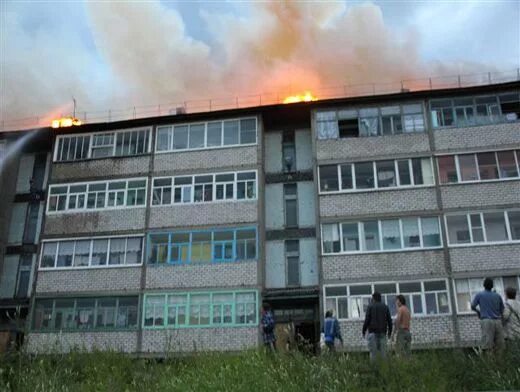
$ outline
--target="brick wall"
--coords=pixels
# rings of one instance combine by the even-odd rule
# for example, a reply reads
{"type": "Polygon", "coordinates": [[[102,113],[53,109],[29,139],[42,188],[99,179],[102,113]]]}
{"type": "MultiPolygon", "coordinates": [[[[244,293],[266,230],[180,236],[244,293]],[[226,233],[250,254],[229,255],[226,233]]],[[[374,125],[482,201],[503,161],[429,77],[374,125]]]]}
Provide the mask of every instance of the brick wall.
{"type": "Polygon", "coordinates": [[[258,267],[256,261],[244,261],[240,262],[213,264],[208,263],[197,265],[181,265],[151,266],[147,267],[146,280],[146,289],[174,289],[193,288],[226,287],[228,288],[249,287],[258,285],[257,271],[258,267]]]}
{"type": "Polygon", "coordinates": [[[471,346],[478,345],[481,340],[481,332],[480,321],[475,314],[468,314],[466,315],[457,315],[457,321],[462,345],[467,345],[471,346]]]}
{"type": "Polygon", "coordinates": [[[84,332],[62,333],[41,333],[31,332],[26,336],[25,349],[30,353],[39,353],[68,352],[72,349],[77,349],[90,351],[97,350],[112,350],[133,353],[137,351],[137,332],[133,331],[127,332],[117,331],[112,332],[84,332]]]}
{"type": "Polygon", "coordinates": [[[91,179],[96,178],[107,179],[117,177],[135,177],[146,176],[148,169],[150,159],[149,155],[142,156],[119,158],[112,158],[88,160],[76,162],[64,163],[53,163],[51,182],[65,182],[73,180],[91,179]]]}
{"type": "Polygon", "coordinates": [[[352,158],[357,158],[369,160],[376,156],[391,156],[398,155],[405,156],[413,153],[429,151],[429,142],[427,133],[422,133],[418,134],[407,134],[391,136],[351,138],[320,140],[316,140],[317,161],[330,160],[342,160],[352,158]]]}
{"type": "Polygon", "coordinates": [[[146,207],[137,207],[118,210],[94,211],[75,213],[67,213],[51,215],[46,215],[44,232],[45,236],[55,235],[68,236],[74,233],[85,233],[89,235],[98,232],[123,231],[144,229],[146,207]]]}
{"type": "Polygon", "coordinates": [[[242,147],[224,148],[195,151],[179,151],[172,153],[162,153],[154,156],[154,169],[156,173],[161,171],[182,170],[205,169],[213,171],[224,168],[230,168],[233,170],[239,170],[243,166],[257,163],[257,146],[251,146],[249,147],[242,147]]]}
{"type": "Polygon", "coordinates": [[[451,263],[453,272],[472,271],[489,271],[498,270],[497,273],[500,274],[500,270],[507,270],[520,271],[520,244],[506,244],[504,245],[489,245],[454,248],[450,248],[451,263]]]}
{"type": "Polygon", "coordinates": [[[335,281],[350,282],[354,279],[365,278],[369,281],[377,279],[393,280],[394,279],[408,279],[416,276],[421,278],[438,277],[446,274],[443,253],[441,250],[417,251],[348,255],[322,256],[322,273],[324,281],[335,281]]]}
{"type": "MultiPolygon", "coordinates": [[[[412,342],[412,348],[439,346],[439,347],[453,345],[455,341],[451,316],[428,316],[412,318],[411,326],[412,342]]],[[[346,350],[367,350],[367,341],[362,336],[362,332],[363,320],[349,320],[347,321],[340,321],[341,332],[345,343],[346,350]]]]}
{"type": "Polygon", "coordinates": [[[453,208],[467,208],[473,210],[478,207],[513,204],[518,204],[520,200],[520,181],[504,181],[487,183],[471,184],[461,184],[441,186],[441,192],[444,209],[453,208]]]}
{"type": "Polygon", "coordinates": [[[434,130],[434,142],[437,151],[449,152],[450,151],[456,152],[460,150],[483,147],[487,148],[491,148],[514,144],[518,145],[520,138],[520,122],[471,127],[434,130]]]}
{"type": "Polygon", "coordinates": [[[39,271],[37,277],[36,294],[50,293],[82,292],[113,291],[124,291],[128,290],[133,291],[140,289],[141,269],[140,265],[133,267],[103,268],[92,269],[45,271],[39,271]]]}
{"type": "Polygon", "coordinates": [[[230,202],[202,203],[198,204],[177,205],[151,208],[149,228],[174,227],[176,226],[181,227],[230,224],[253,223],[257,221],[258,216],[257,205],[257,200],[252,201],[230,202]]]}
{"type": "Polygon", "coordinates": [[[257,327],[204,328],[169,329],[159,330],[144,330],[143,335],[142,352],[147,353],[189,352],[212,351],[237,351],[257,347],[259,336],[259,331],[257,327]]]}
{"type": "Polygon", "coordinates": [[[437,209],[437,203],[435,191],[433,187],[424,188],[401,190],[392,190],[337,194],[320,196],[320,215],[323,217],[341,217],[359,215],[391,213],[393,212],[400,213],[408,211],[418,211],[418,216],[421,211],[437,209]]]}

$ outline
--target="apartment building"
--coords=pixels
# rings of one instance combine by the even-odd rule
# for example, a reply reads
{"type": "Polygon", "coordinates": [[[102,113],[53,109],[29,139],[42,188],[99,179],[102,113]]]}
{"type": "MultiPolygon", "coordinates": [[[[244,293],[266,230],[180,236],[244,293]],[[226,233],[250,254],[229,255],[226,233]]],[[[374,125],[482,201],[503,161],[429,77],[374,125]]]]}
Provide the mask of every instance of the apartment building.
{"type": "Polygon", "coordinates": [[[339,320],[348,350],[364,349],[360,328],[372,291],[379,290],[395,315],[394,296],[399,293],[407,297],[413,317],[412,331],[416,347],[473,345],[479,338],[479,323],[468,307],[484,276],[493,276],[497,292],[520,285],[520,83],[495,85],[361,97],[157,117],[52,130],[52,156],[45,195],[45,209],[32,288],[27,347],[32,352],[75,347],[110,348],[145,355],[163,355],[168,352],[233,351],[256,347],[261,341],[259,325],[261,302],[268,301],[274,309],[279,337],[291,331],[315,342],[325,309],[333,309],[339,320]]]}

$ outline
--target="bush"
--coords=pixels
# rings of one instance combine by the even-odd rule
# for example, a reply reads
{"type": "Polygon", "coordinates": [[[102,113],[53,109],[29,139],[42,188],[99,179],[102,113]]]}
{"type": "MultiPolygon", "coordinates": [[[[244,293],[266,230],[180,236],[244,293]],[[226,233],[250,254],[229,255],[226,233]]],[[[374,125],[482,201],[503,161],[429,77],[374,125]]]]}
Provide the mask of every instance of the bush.
{"type": "Polygon", "coordinates": [[[67,354],[56,354],[32,357],[21,353],[0,359],[0,391],[28,391],[32,392],[55,391],[228,391],[382,391],[510,390],[520,389],[520,345],[512,346],[501,356],[460,350],[442,350],[415,352],[411,358],[406,360],[393,357],[374,365],[369,363],[367,353],[338,354],[318,357],[302,355],[298,353],[283,355],[268,355],[258,351],[253,351],[236,354],[210,353],[181,358],[170,358],[160,361],[149,359],[137,359],[115,352],[99,352],[89,353],[78,351],[67,354]]]}

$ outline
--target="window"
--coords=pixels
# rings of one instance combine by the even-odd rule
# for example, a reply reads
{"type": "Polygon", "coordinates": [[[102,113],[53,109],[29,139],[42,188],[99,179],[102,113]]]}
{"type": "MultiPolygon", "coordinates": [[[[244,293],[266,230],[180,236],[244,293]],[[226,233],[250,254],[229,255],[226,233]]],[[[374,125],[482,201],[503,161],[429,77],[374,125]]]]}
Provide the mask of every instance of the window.
{"type": "Polygon", "coordinates": [[[300,286],[300,270],[299,247],[299,240],[286,240],[285,243],[286,269],[287,273],[287,286],[300,286]]]}
{"type": "Polygon", "coordinates": [[[192,149],[199,149],[252,144],[256,144],[257,124],[256,118],[244,118],[246,119],[207,122],[207,123],[186,124],[170,126],[163,126],[158,128],[157,138],[156,151],[170,151],[192,149]]]}
{"type": "Polygon", "coordinates": [[[456,165],[455,164],[455,156],[441,156],[437,158],[438,162],[440,182],[444,184],[445,183],[450,183],[458,181],[456,165]]]}
{"type": "Polygon", "coordinates": [[[413,186],[428,186],[434,184],[432,164],[430,158],[414,158],[410,159],[388,160],[369,162],[359,162],[347,164],[331,165],[325,165],[319,167],[320,192],[350,191],[391,188],[413,186]]]}
{"type": "Polygon", "coordinates": [[[337,165],[330,165],[326,166],[320,166],[319,170],[320,190],[326,192],[335,191],[339,190],[339,185],[338,176],[337,165]]]}
{"type": "Polygon", "coordinates": [[[106,134],[94,134],[92,140],[91,154],[92,158],[100,158],[112,156],[114,153],[114,133],[108,133],[106,134]]]}
{"type": "Polygon", "coordinates": [[[419,248],[435,248],[441,246],[439,221],[437,217],[410,217],[410,218],[378,220],[359,222],[351,222],[339,224],[322,224],[322,240],[323,254],[367,252],[378,251],[388,251],[419,248]]]}
{"type": "Polygon", "coordinates": [[[58,136],[57,141],[55,155],[55,161],[72,161],[86,159],[89,157],[90,141],[90,135],[88,136],[58,136]]]}
{"type": "Polygon", "coordinates": [[[228,261],[253,260],[257,258],[257,249],[256,229],[232,229],[208,231],[163,233],[149,234],[149,249],[148,262],[151,264],[163,264],[214,263],[228,261]]]}
{"type": "Polygon", "coordinates": [[[518,221],[519,211],[514,210],[504,211],[482,212],[466,214],[450,214],[446,216],[449,244],[454,245],[477,243],[509,242],[518,240],[518,221]]]}
{"type": "Polygon", "coordinates": [[[515,178],[519,178],[519,172],[517,166],[517,159],[515,151],[503,151],[447,156],[438,157],[440,181],[444,183],[474,181],[484,181],[500,179],[515,178]],[[458,162],[458,171],[455,163],[458,162]]]}
{"type": "Polygon", "coordinates": [[[403,133],[420,132],[424,132],[425,126],[423,111],[423,105],[419,103],[399,106],[391,106],[378,108],[344,109],[336,111],[320,111],[316,113],[316,126],[318,139],[331,139],[355,137],[367,137],[385,135],[394,135],[403,133]]]}
{"type": "Polygon", "coordinates": [[[285,212],[285,227],[298,227],[298,209],[297,188],[297,184],[284,184],[284,190],[285,212]]]}
{"type": "Polygon", "coordinates": [[[148,152],[149,136],[149,130],[138,130],[136,131],[132,131],[120,132],[116,133],[116,145],[115,156],[126,156],[139,155],[148,152]]]}
{"type": "Polygon", "coordinates": [[[404,295],[407,300],[407,305],[414,316],[445,314],[449,314],[450,310],[447,286],[445,280],[437,280],[435,281],[414,281],[392,282],[380,282],[360,284],[342,285],[326,285],[324,288],[325,306],[325,310],[332,310],[339,319],[364,319],[366,310],[371,302],[372,293],[376,291],[380,292],[382,296],[382,302],[386,303],[394,317],[397,310],[395,306],[395,297],[398,293],[404,295]]]}
{"type": "MultiPolygon", "coordinates": [[[[479,278],[472,278],[456,279],[454,283],[457,300],[457,309],[458,313],[472,313],[471,306],[471,302],[477,293],[483,290],[483,285],[484,277],[479,278]]],[[[520,282],[520,276],[503,276],[501,277],[493,277],[494,289],[498,293],[503,297],[505,297],[504,289],[508,287],[512,287],[518,290],[520,282]]]]}
{"type": "Polygon", "coordinates": [[[90,298],[42,299],[36,299],[33,321],[33,330],[38,331],[59,331],[63,330],[70,331],[94,330],[119,329],[133,329],[137,327],[137,318],[138,296],[134,297],[112,297],[90,298]]]}
{"type": "Polygon", "coordinates": [[[251,200],[256,199],[256,171],[248,172],[209,174],[168,178],[154,178],[153,183],[152,196],[153,194],[152,205],[168,205],[172,203],[171,195],[173,182],[173,204],[198,203],[203,203],[227,200],[251,200]]]}
{"type": "Polygon", "coordinates": [[[40,263],[40,269],[58,268],[69,267],[73,268],[80,267],[92,267],[107,266],[107,260],[109,265],[123,265],[140,264],[142,259],[142,237],[114,237],[112,238],[101,238],[69,240],[47,241],[43,242],[40,263]]]}
{"type": "Polygon", "coordinates": [[[502,113],[506,121],[514,121],[520,119],[520,102],[519,95],[516,91],[516,93],[511,93],[503,94],[499,95],[499,99],[500,107],[502,113]]]}
{"type": "Polygon", "coordinates": [[[295,139],[295,135],[293,131],[288,132],[283,132],[282,157],[282,166],[284,172],[291,172],[296,171],[296,158],[295,139]]]}
{"type": "Polygon", "coordinates": [[[150,295],[145,296],[143,324],[144,328],[161,328],[165,327],[176,328],[198,326],[198,327],[250,325],[256,325],[258,321],[258,309],[257,292],[239,291],[237,292],[215,292],[181,293],[150,295]]]}
{"type": "Polygon", "coordinates": [[[139,179],[137,180],[117,180],[106,182],[99,182],[65,185],[54,185],[50,186],[49,195],[49,200],[47,210],[48,213],[57,212],[72,212],[83,211],[93,209],[102,209],[125,208],[131,206],[145,206],[145,200],[147,179],[139,179]]]}

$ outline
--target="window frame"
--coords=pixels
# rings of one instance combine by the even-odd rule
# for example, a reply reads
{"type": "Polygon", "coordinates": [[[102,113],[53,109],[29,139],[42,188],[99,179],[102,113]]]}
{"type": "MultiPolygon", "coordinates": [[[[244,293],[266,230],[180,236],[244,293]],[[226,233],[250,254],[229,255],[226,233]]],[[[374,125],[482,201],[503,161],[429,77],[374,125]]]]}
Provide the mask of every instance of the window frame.
{"type": "Polygon", "coordinates": [[[512,233],[510,225],[509,212],[520,212],[520,208],[511,208],[500,210],[501,209],[478,210],[472,211],[458,212],[444,213],[444,228],[446,232],[447,242],[447,247],[452,248],[467,247],[512,244],[520,243],[520,239],[518,240],[513,239],[512,233]],[[503,213],[506,232],[508,239],[504,241],[487,241],[486,224],[484,217],[485,213],[503,213]],[[466,243],[450,243],[448,222],[447,220],[449,216],[461,216],[466,217],[469,231],[469,236],[470,242],[466,243]],[[472,215],[479,215],[482,226],[481,227],[483,234],[483,241],[475,242],[473,238],[473,228],[470,216],[472,215]]]}
{"type": "Polygon", "coordinates": [[[107,236],[85,237],[67,237],[55,239],[45,239],[41,241],[38,258],[38,263],[37,267],[38,271],[74,270],[79,270],[105,268],[110,268],[139,267],[143,265],[145,252],[145,234],[137,234],[133,235],[117,235],[107,236]],[[125,244],[125,249],[124,264],[109,264],[110,246],[110,239],[121,239],[126,239],[125,244]],[[61,241],[62,242],[66,242],[69,241],[74,241],[74,245],[72,261],[72,265],[65,267],[57,267],[57,260],[61,241]],[[74,266],[76,242],[79,241],[86,241],[86,240],[90,241],[89,264],[86,266],[74,266]],[[95,240],[102,240],[104,239],[108,240],[107,249],[107,261],[105,265],[92,264],[93,254],[93,245],[95,240]],[[141,257],[139,263],[126,263],[128,251],[128,240],[134,238],[141,238],[141,257]],[[44,255],[43,250],[46,243],[57,243],[53,267],[42,267],[43,255],[44,255]]]}
{"type": "Polygon", "coordinates": [[[385,159],[370,161],[365,161],[343,162],[336,164],[329,165],[327,164],[318,166],[318,195],[324,195],[351,193],[375,192],[380,191],[389,191],[401,189],[410,189],[435,187],[437,183],[434,173],[434,164],[432,156],[421,156],[419,157],[405,158],[385,159]],[[432,184],[420,184],[416,185],[413,171],[412,162],[415,159],[429,159],[432,176],[432,184]],[[377,162],[393,161],[396,186],[382,187],[379,186],[379,181],[377,177],[377,162]],[[355,165],[364,163],[372,163],[372,173],[374,180],[374,186],[370,188],[357,188],[356,181],[356,174],[355,165]],[[320,166],[336,166],[336,172],[339,190],[327,191],[321,189],[320,166]],[[410,185],[401,185],[401,181],[399,171],[399,162],[407,160],[410,179],[410,185]],[[349,165],[350,167],[352,182],[352,188],[347,188],[343,189],[342,167],[349,165]]]}
{"type": "MultiPolygon", "coordinates": [[[[105,211],[138,208],[144,208],[148,207],[147,203],[148,183],[148,177],[139,177],[135,178],[127,178],[107,180],[103,180],[84,182],[62,183],[57,183],[48,185],[48,194],[45,211],[47,216],[48,215],[71,214],[95,211],[105,211]],[[126,184],[125,188],[124,205],[116,206],[118,205],[108,206],[108,193],[115,190],[108,190],[109,184],[118,182],[125,182],[126,184]],[[144,187],[145,195],[143,205],[127,205],[128,195],[129,191],[143,188],[129,188],[129,183],[135,181],[144,181],[145,183],[144,187]],[[65,195],[65,209],[61,210],[51,211],[50,209],[52,193],[51,194],[53,188],[58,188],[61,187],[66,187],[68,192],[57,194],[58,195],[65,195]],[[104,193],[104,206],[100,207],[88,208],[88,195],[91,193],[104,193]],[[71,195],[75,196],[85,194],[84,207],[80,208],[69,209],[69,200],[71,195]],[[70,193],[70,188],[74,186],[80,186],[84,185],[88,188],[82,193],[74,192],[70,193]],[[105,189],[97,191],[90,191],[88,187],[98,184],[105,184],[105,189]]],[[[97,202],[97,195],[96,197],[96,204],[97,202]]]]}
{"type": "MultiPolygon", "coordinates": [[[[180,205],[193,205],[208,204],[230,202],[241,202],[254,201],[258,200],[258,172],[255,168],[254,170],[228,171],[224,172],[204,173],[200,173],[187,175],[169,176],[152,177],[151,186],[152,188],[150,194],[149,206],[153,208],[180,205]],[[201,177],[203,176],[212,176],[212,200],[208,201],[194,201],[195,195],[195,177],[201,177]],[[238,198],[237,195],[238,181],[254,181],[252,180],[238,180],[238,174],[242,173],[255,173],[255,190],[254,188],[255,198],[238,198]],[[158,204],[154,204],[154,180],[171,179],[171,199],[170,203],[158,204]],[[218,175],[233,174],[234,178],[233,183],[233,198],[217,199],[217,184],[230,184],[230,181],[225,182],[215,181],[218,175]],[[183,202],[181,197],[181,202],[175,202],[175,191],[176,187],[184,188],[189,187],[190,189],[190,202],[183,202]],[[187,177],[191,177],[191,184],[175,185],[175,178],[185,178],[187,177]]],[[[159,188],[164,188],[164,186],[160,186],[159,188]]]]}
{"type": "MultiPolygon", "coordinates": [[[[357,317],[351,317],[350,306],[350,298],[371,298],[375,285],[391,284],[395,285],[396,291],[395,295],[389,293],[394,297],[399,294],[408,295],[417,295],[419,292],[411,292],[409,293],[400,291],[400,285],[410,283],[420,283],[421,287],[421,293],[422,313],[417,313],[413,312],[409,304],[407,304],[414,318],[440,317],[444,317],[452,315],[453,311],[450,299],[450,294],[448,278],[430,278],[426,279],[384,281],[357,282],[324,284],[322,288],[322,293],[325,304],[329,298],[335,298],[337,307],[338,298],[347,298],[348,314],[348,318],[340,318],[336,310],[338,309],[333,309],[338,320],[343,321],[364,320],[365,316],[357,317]],[[436,302],[438,302],[437,295],[440,292],[445,292],[448,299],[448,313],[442,313],[428,314],[426,310],[426,293],[436,293],[436,302]],[[425,291],[425,282],[441,281],[445,283],[445,290],[425,291]],[[350,295],[352,286],[370,286],[370,294],[350,295]],[[338,295],[326,296],[326,289],[333,287],[346,287],[346,295],[338,295]]],[[[325,305],[323,310],[324,314],[327,310],[325,305]]]]}
{"type": "Polygon", "coordinates": [[[185,122],[161,125],[160,128],[165,128],[169,127],[169,135],[168,139],[172,141],[168,147],[168,149],[158,150],[158,137],[156,137],[154,148],[154,153],[159,154],[177,152],[182,152],[208,150],[249,146],[253,146],[258,144],[259,130],[259,122],[257,116],[249,116],[245,117],[229,118],[216,120],[200,121],[185,122]],[[238,137],[239,143],[237,144],[224,144],[224,123],[227,121],[239,121],[238,137]],[[190,125],[204,125],[204,147],[190,148],[190,125]],[[241,143],[242,131],[241,120],[254,120],[255,122],[255,143],[241,143]],[[183,126],[188,127],[188,131],[187,148],[177,149],[174,148],[174,128],[183,126]],[[210,123],[214,124],[220,122],[222,123],[221,128],[221,137],[220,139],[221,145],[215,146],[208,146],[208,124],[210,123]]]}
{"type": "Polygon", "coordinates": [[[81,133],[66,134],[62,135],[57,135],[56,138],[53,149],[53,163],[60,163],[77,162],[89,160],[93,160],[115,158],[133,157],[146,155],[151,153],[152,141],[152,134],[153,126],[146,126],[144,127],[138,127],[105,131],[101,132],[81,133]],[[148,140],[145,146],[145,152],[141,153],[128,155],[129,154],[121,155],[116,155],[117,139],[118,133],[139,132],[144,131],[148,133],[147,137],[148,140]],[[69,160],[58,160],[59,153],[58,150],[60,140],[76,138],[74,137],[88,137],[89,143],[87,156],[84,158],[69,160]],[[113,147],[111,155],[104,157],[92,157],[93,140],[94,136],[100,135],[106,135],[112,133],[114,138],[113,143],[113,147]]]}
{"type": "Polygon", "coordinates": [[[145,293],[143,297],[143,301],[141,321],[141,327],[143,330],[174,329],[209,328],[231,328],[242,327],[257,328],[260,320],[259,303],[259,294],[257,289],[246,289],[232,290],[221,289],[223,290],[207,291],[163,291],[155,293],[145,293]],[[191,315],[192,297],[199,295],[209,295],[209,324],[189,324],[191,315]],[[236,322],[238,313],[237,310],[237,298],[239,294],[254,294],[255,300],[255,321],[252,323],[240,323],[236,322]],[[164,300],[163,319],[163,325],[145,325],[146,311],[146,299],[151,296],[163,296],[164,300]],[[213,302],[213,295],[233,294],[232,313],[232,323],[214,323],[214,306],[224,304],[221,302],[213,302]],[[168,324],[168,308],[169,302],[168,300],[170,296],[180,296],[185,294],[187,298],[186,305],[185,324],[168,324]]]}

